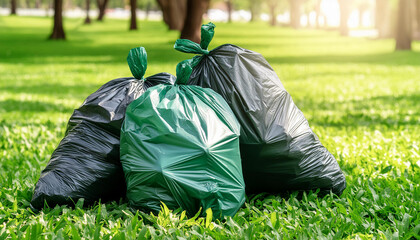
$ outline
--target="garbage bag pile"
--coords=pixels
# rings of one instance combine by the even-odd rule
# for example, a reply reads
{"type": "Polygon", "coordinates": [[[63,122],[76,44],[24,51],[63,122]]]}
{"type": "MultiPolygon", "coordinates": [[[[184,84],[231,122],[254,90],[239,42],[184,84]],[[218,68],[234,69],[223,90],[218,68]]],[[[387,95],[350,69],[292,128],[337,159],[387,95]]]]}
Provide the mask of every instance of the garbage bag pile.
{"type": "Polygon", "coordinates": [[[177,39],[174,48],[183,52],[197,54],[192,59],[184,60],[176,66],[177,78],[166,72],[143,78],[148,64],[145,48],[136,48],[131,50],[127,59],[134,78],[121,78],[110,81],[86,99],[80,108],[76,109],[69,120],[65,136],[53,154],[36,185],[31,203],[32,209],[41,209],[46,204],[51,207],[57,204],[73,204],[82,197],[89,204],[97,201],[116,200],[126,196],[132,209],[156,212],[160,210],[162,202],[170,209],[183,208],[191,217],[201,209],[212,209],[215,218],[234,215],[245,201],[245,193],[278,193],[319,189],[324,193],[331,192],[340,195],[346,187],[346,180],[335,158],[321,143],[267,61],[258,53],[230,44],[226,44],[209,51],[208,47],[214,35],[214,23],[202,25],[200,44],[184,39],[177,39]]]}
{"type": "Polygon", "coordinates": [[[200,54],[192,59],[193,70],[188,84],[212,89],[223,97],[231,108],[241,125],[240,144],[243,171],[247,193],[255,193],[264,192],[277,193],[286,191],[320,189],[327,193],[331,190],[339,196],[346,187],[345,177],[333,155],[321,144],[318,138],[311,129],[303,114],[294,103],[290,95],[285,89],[274,71],[261,54],[229,44],[225,44],[210,51],[206,50],[214,34],[214,24],[210,23],[202,26],[201,30],[202,38],[200,45],[189,40],[183,39],[178,39],[175,44],[175,49],[188,53],[200,54]]]}
{"type": "Polygon", "coordinates": [[[245,185],[243,180],[239,145],[239,124],[229,107],[220,95],[209,89],[205,89],[198,86],[184,85],[192,70],[188,60],[180,63],[177,68],[177,80],[175,85],[160,85],[150,88],[127,108],[126,117],[121,130],[121,160],[127,183],[127,196],[131,207],[150,211],[159,212],[162,201],[169,209],[176,209],[181,207],[191,216],[195,215],[199,210],[211,208],[214,217],[233,216],[239,209],[245,201],[245,185]]]}
{"type": "Polygon", "coordinates": [[[43,209],[45,201],[51,207],[64,204],[73,205],[82,197],[87,205],[96,201],[118,200],[125,195],[126,187],[119,154],[120,146],[120,131],[127,107],[132,101],[140,96],[147,88],[160,84],[173,84],[175,80],[174,76],[168,73],[160,73],[147,78],[143,77],[147,67],[147,55],[144,47],[131,50],[127,60],[134,77],[128,78],[121,78],[110,81],[89,96],[79,108],[75,110],[69,120],[65,136],[51,156],[51,160],[43,171],[36,185],[30,206],[34,209],[43,209]]]}

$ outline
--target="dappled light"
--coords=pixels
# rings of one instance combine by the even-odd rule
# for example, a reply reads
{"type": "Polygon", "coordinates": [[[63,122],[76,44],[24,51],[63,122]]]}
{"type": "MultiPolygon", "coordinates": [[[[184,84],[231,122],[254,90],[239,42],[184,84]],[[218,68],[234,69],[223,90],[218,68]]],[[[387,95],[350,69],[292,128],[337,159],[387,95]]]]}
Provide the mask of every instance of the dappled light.
{"type": "Polygon", "coordinates": [[[44,1],[0,0],[0,239],[420,239],[420,43],[420,0],[154,0],[44,1]],[[62,16],[53,16],[61,10],[53,5],[62,5],[62,16]],[[41,195],[38,186],[45,187],[41,195]]]}

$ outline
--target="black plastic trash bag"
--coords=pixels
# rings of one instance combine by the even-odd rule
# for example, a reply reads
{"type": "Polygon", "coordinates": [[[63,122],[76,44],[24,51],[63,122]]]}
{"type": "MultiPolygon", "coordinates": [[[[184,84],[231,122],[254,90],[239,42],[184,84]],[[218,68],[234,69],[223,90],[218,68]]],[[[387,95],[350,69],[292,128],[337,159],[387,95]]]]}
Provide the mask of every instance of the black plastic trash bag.
{"type": "Polygon", "coordinates": [[[143,76],[147,67],[147,56],[144,48],[131,49],[128,59],[129,65],[135,78],[123,78],[112,80],[104,85],[86,99],[80,108],[76,109],[69,120],[65,136],[53,153],[47,166],[42,172],[39,180],[36,185],[31,203],[32,208],[41,209],[45,201],[51,207],[57,204],[72,204],[77,202],[79,198],[83,198],[87,204],[100,200],[116,200],[125,195],[126,186],[119,156],[119,141],[121,125],[125,116],[126,107],[135,99],[141,95],[147,88],[160,84],[173,84],[175,79],[173,75],[166,73],[155,74],[143,80],[143,76]],[[141,66],[133,68],[132,65],[141,66]]]}
{"type": "Polygon", "coordinates": [[[222,97],[210,89],[206,89],[196,86],[183,85],[188,79],[192,69],[188,62],[183,62],[177,66],[177,81],[174,86],[160,85],[149,89],[140,97],[131,103],[127,108],[126,117],[121,130],[121,160],[127,184],[127,197],[131,207],[147,211],[158,212],[161,208],[161,201],[170,209],[176,209],[180,207],[185,210],[189,216],[195,215],[201,207],[203,211],[211,207],[214,218],[234,215],[245,201],[245,187],[242,172],[239,145],[240,126],[234,115],[222,97]]]}
{"type": "Polygon", "coordinates": [[[247,193],[269,192],[276,193],[292,190],[301,190],[320,189],[326,192],[331,190],[339,196],[346,187],[345,177],[336,160],[321,143],[310,127],[302,112],[297,108],[288,92],[284,88],[278,77],[267,61],[258,53],[229,44],[223,45],[210,51],[206,50],[214,34],[214,25],[210,23],[202,26],[202,36],[201,45],[185,39],[177,40],[174,47],[180,51],[190,53],[201,54],[193,58],[193,70],[188,84],[196,85],[214,90],[222,96],[228,103],[241,125],[241,134],[240,139],[242,164],[247,193]]]}

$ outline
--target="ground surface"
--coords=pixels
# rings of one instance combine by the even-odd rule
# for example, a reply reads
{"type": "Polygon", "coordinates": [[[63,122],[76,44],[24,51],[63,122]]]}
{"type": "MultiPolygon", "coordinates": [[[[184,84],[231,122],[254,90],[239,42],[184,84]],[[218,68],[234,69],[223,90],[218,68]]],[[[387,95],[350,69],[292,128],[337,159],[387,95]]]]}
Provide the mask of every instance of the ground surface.
{"type": "Polygon", "coordinates": [[[80,202],[77,208],[57,207],[33,215],[28,209],[34,185],[64,133],[66,123],[74,108],[78,107],[86,97],[104,83],[114,78],[131,76],[125,60],[129,49],[141,45],[146,47],[149,57],[147,75],[163,71],[174,73],[177,62],[192,56],[174,51],[171,47],[179,34],[167,31],[161,22],[140,22],[140,31],[128,32],[128,21],[110,20],[88,26],[82,25],[82,20],[72,19],[65,22],[68,41],[45,41],[51,27],[51,20],[46,18],[0,17],[0,240],[8,236],[13,239],[31,238],[41,234],[45,238],[68,237],[79,238],[128,239],[145,237],[189,239],[194,238],[237,239],[252,238],[267,239],[290,238],[311,239],[328,238],[367,238],[410,239],[420,238],[420,152],[420,43],[414,43],[415,52],[393,52],[393,40],[371,40],[343,38],[332,32],[309,30],[299,31],[268,27],[265,23],[250,24],[217,24],[215,37],[210,49],[224,43],[231,43],[262,53],[273,67],[322,142],[337,159],[346,176],[348,186],[342,196],[317,197],[316,193],[309,193],[300,198],[294,193],[285,197],[267,195],[251,196],[237,215],[222,222],[211,222],[206,218],[187,219],[180,213],[164,211],[158,216],[130,212],[126,203],[99,204],[88,208],[81,208],[80,202]]]}

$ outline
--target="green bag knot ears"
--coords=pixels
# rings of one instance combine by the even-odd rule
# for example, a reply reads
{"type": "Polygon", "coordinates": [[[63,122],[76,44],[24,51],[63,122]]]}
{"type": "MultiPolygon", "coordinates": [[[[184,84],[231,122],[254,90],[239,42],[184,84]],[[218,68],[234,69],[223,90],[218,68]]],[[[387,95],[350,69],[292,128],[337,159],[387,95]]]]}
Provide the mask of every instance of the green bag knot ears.
{"type": "Polygon", "coordinates": [[[215,26],[214,24],[210,22],[210,23],[202,25],[201,30],[201,40],[200,44],[199,44],[187,39],[180,39],[176,40],[174,47],[177,50],[182,52],[189,53],[208,55],[209,54],[208,47],[208,46],[212,39],[214,35],[214,30],[215,26]]]}
{"type": "Polygon", "coordinates": [[[186,60],[185,60],[179,63],[176,68],[176,73],[177,79],[176,84],[187,84],[187,83],[192,72],[192,65],[191,67],[192,60],[190,59],[186,60]]]}
{"type": "Polygon", "coordinates": [[[140,80],[143,79],[147,68],[147,55],[146,51],[144,47],[137,47],[139,48],[135,48],[131,49],[128,55],[127,60],[130,69],[132,73],[135,78],[140,80]]]}
{"type": "Polygon", "coordinates": [[[215,25],[211,22],[207,24],[203,24],[201,28],[201,40],[200,45],[202,49],[206,49],[207,50],[210,43],[213,38],[214,34],[214,31],[215,25]]]}

